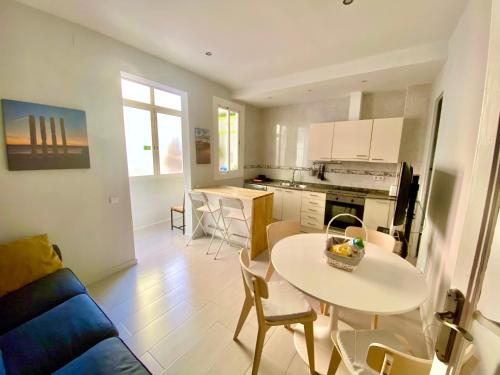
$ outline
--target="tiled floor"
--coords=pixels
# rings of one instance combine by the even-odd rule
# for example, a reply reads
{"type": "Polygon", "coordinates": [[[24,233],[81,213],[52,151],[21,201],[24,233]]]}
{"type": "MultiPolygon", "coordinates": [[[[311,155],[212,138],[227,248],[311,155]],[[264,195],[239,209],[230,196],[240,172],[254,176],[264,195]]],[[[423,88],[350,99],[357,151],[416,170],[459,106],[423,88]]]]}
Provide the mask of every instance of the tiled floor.
{"type": "MultiPolygon", "coordinates": [[[[89,291],[103,309],[118,327],[121,337],[154,374],[229,374],[234,375],[251,373],[251,365],[257,330],[256,316],[251,313],[240,335],[238,343],[231,339],[238,318],[244,295],[236,248],[224,246],[217,261],[204,254],[209,241],[205,239],[195,240],[189,247],[185,247],[185,239],[179,231],[171,232],[169,227],[163,224],[136,232],[135,236],[138,265],[90,286],[89,291]]],[[[259,374],[308,374],[308,368],[295,351],[292,333],[279,326],[268,331],[259,374]]],[[[409,340],[417,355],[425,355],[425,345],[418,318],[418,310],[409,314],[387,318],[381,317],[380,328],[389,328],[402,334],[409,340]]],[[[368,327],[370,317],[342,311],[342,318],[357,327],[368,327]]],[[[265,269],[266,263],[258,261],[255,266],[265,269]]],[[[343,368],[339,368],[338,374],[346,372],[343,368]]]]}

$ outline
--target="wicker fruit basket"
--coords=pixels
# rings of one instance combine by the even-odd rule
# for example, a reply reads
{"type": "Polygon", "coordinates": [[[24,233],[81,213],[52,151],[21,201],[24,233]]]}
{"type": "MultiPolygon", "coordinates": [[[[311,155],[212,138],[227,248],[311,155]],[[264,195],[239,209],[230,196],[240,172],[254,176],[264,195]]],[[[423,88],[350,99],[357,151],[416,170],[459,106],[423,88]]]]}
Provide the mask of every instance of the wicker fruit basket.
{"type": "Polygon", "coordinates": [[[334,234],[330,236],[329,232],[330,226],[335,219],[342,216],[347,216],[355,218],[356,220],[360,222],[365,233],[365,241],[368,241],[368,232],[365,225],[362,220],[355,216],[350,214],[340,214],[333,217],[327,225],[326,234],[326,247],[324,253],[326,261],[330,266],[345,270],[349,272],[354,271],[361,261],[365,254],[364,247],[361,247],[354,245],[353,241],[344,235],[336,235],[334,234]],[[351,254],[347,256],[338,254],[329,250],[336,245],[348,245],[351,249],[351,254]]]}

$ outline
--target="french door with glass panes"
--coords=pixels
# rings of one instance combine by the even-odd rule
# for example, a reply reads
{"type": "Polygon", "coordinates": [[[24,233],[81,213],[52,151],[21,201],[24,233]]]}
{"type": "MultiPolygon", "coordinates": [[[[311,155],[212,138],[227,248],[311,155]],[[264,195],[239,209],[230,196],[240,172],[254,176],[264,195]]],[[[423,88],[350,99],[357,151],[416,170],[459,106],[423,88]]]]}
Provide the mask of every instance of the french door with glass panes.
{"type": "Polygon", "coordinates": [[[160,89],[127,79],[122,79],[122,88],[124,121],[129,177],[137,176],[160,175],[182,173],[183,169],[182,160],[182,100],[179,94],[160,89]]]}

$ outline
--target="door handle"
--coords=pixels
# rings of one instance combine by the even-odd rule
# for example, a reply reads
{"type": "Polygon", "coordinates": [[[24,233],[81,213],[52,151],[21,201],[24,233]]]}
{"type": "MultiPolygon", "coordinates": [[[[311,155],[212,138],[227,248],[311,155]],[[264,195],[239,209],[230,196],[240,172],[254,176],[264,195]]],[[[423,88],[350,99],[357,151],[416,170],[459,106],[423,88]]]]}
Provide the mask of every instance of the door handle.
{"type": "Polygon", "coordinates": [[[457,289],[451,289],[447,291],[444,307],[444,312],[436,312],[433,317],[442,324],[435,343],[435,350],[436,356],[442,363],[449,363],[456,340],[457,333],[470,342],[474,339],[469,332],[459,325],[465,301],[464,295],[457,289]]]}
{"type": "Polygon", "coordinates": [[[465,329],[457,324],[451,323],[447,320],[445,319],[453,319],[455,315],[452,312],[449,311],[445,312],[435,312],[434,317],[437,320],[442,324],[451,329],[457,333],[461,334],[467,341],[472,342],[473,340],[473,336],[465,329]]]}

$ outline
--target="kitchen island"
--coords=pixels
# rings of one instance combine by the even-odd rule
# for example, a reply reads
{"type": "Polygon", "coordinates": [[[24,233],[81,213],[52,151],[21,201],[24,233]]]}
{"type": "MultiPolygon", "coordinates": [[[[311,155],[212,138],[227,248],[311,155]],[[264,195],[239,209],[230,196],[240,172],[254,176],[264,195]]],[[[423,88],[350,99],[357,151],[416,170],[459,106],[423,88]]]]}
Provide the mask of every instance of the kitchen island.
{"type": "Polygon", "coordinates": [[[273,192],[267,191],[261,191],[231,186],[213,186],[194,189],[194,191],[206,194],[210,201],[216,201],[219,197],[232,198],[239,198],[243,203],[245,212],[251,215],[250,226],[250,256],[252,260],[267,249],[267,239],[266,228],[272,221],[273,196],[273,192]]]}

